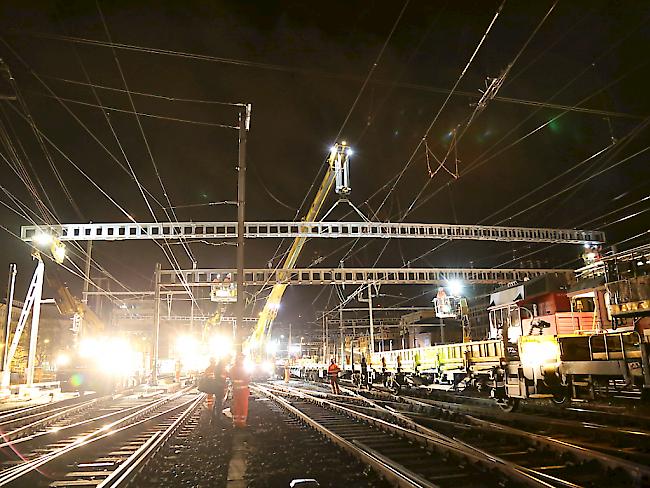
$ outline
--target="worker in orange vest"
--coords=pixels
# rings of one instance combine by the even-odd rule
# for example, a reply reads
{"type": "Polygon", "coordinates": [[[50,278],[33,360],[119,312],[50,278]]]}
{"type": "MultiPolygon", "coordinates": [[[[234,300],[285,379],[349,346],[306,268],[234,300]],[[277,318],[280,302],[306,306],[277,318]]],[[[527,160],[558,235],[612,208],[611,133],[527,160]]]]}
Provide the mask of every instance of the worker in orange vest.
{"type": "Polygon", "coordinates": [[[250,376],[245,367],[243,354],[240,351],[236,356],[235,361],[230,371],[230,375],[232,386],[232,402],[231,411],[233,419],[233,425],[237,428],[245,428],[248,414],[249,388],[250,376]]]}
{"type": "Polygon", "coordinates": [[[340,394],[340,390],[338,376],[340,369],[336,362],[334,358],[332,358],[331,363],[328,368],[328,375],[332,389],[332,392],[337,395],[340,394]]]}
{"type": "Polygon", "coordinates": [[[218,361],[214,358],[210,358],[210,363],[204,372],[205,376],[210,379],[210,391],[207,398],[208,402],[208,408],[211,413],[211,424],[219,420],[222,409],[225,392],[226,378],[225,365],[223,360],[218,361]]]}

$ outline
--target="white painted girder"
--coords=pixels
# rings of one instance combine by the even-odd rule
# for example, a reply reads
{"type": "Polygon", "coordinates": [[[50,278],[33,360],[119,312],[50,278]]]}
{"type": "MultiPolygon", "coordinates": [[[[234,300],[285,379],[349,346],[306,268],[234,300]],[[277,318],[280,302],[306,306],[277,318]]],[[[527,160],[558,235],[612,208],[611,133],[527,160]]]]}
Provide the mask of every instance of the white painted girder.
{"type": "MultiPolygon", "coordinates": [[[[586,230],[449,224],[361,222],[246,222],[245,229],[247,238],[374,238],[478,240],[513,242],[517,241],[571,244],[601,243],[605,241],[605,234],[600,231],[586,230]]],[[[22,226],[21,231],[21,238],[28,242],[34,241],[39,234],[44,233],[52,234],[62,241],[101,240],[105,241],[120,240],[183,239],[233,239],[237,237],[237,222],[193,222],[167,223],[105,223],[67,224],[51,226],[22,226]]]]}
{"type": "MultiPolygon", "coordinates": [[[[245,285],[272,285],[278,283],[293,285],[318,285],[347,284],[351,285],[372,283],[397,285],[416,284],[430,285],[435,284],[443,285],[452,280],[459,280],[467,284],[503,284],[522,281],[550,273],[571,276],[574,272],[569,269],[512,269],[442,268],[314,268],[275,269],[260,268],[261,269],[246,269],[244,279],[245,285]]],[[[234,281],[236,274],[236,269],[191,269],[178,271],[165,269],[161,273],[161,285],[163,289],[180,286],[185,282],[191,286],[209,286],[231,272],[234,281]]]]}

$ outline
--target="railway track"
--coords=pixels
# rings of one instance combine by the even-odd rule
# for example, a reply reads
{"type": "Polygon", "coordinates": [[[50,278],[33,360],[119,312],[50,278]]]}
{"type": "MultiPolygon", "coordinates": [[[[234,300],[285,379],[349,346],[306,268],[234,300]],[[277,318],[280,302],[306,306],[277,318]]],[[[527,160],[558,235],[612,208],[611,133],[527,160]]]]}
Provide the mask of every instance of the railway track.
{"type": "Polygon", "coordinates": [[[65,400],[26,407],[22,407],[13,409],[0,413],[0,432],[5,436],[10,432],[15,431],[20,428],[32,424],[38,424],[38,422],[47,422],[47,418],[55,419],[60,418],[78,409],[83,410],[84,407],[89,405],[101,398],[94,394],[88,394],[90,395],[76,397],[65,400]]]}
{"type": "MultiPolygon", "coordinates": [[[[582,486],[646,486],[650,475],[650,470],[646,466],[557,440],[548,441],[545,436],[486,422],[480,419],[473,422],[448,412],[435,416],[421,413],[398,411],[398,402],[378,402],[357,396],[335,396],[313,387],[307,390],[276,385],[262,393],[274,395],[284,402],[278,402],[294,414],[309,418],[313,414],[316,424],[323,414],[325,419],[334,412],[339,416],[338,420],[345,429],[346,423],[373,424],[375,428],[390,432],[403,451],[389,449],[384,455],[383,461],[390,466],[394,464],[418,475],[411,486],[418,486],[417,482],[426,481],[436,486],[466,485],[455,477],[456,483],[446,484],[426,473],[419,474],[417,467],[409,467],[408,462],[413,457],[413,444],[426,449],[437,449],[438,459],[457,454],[467,464],[487,470],[479,478],[483,486],[507,482],[514,485],[571,487],[582,486]],[[297,409],[301,414],[288,408],[287,404],[297,409]],[[329,411],[325,415],[318,411],[329,411]]],[[[444,462],[447,469],[455,463],[444,462]]]]}
{"type": "Polygon", "coordinates": [[[0,486],[61,487],[71,486],[124,486],[166,443],[169,439],[191,423],[192,416],[203,399],[204,395],[185,390],[178,393],[147,398],[125,398],[94,410],[91,415],[81,419],[68,418],[27,436],[1,444],[4,451],[10,450],[19,458],[4,465],[5,469],[0,472],[0,486]]]}
{"type": "Polygon", "coordinates": [[[389,403],[395,408],[399,408],[405,404],[414,407],[415,413],[431,416],[457,414],[469,424],[478,425],[502,425],[508,427],[514,431],[523,430],[558,441],[582,447],[592,451],[596,451],[645,465],[650,465],[650,431],[630,426],[621,427],[598,421],[589,421],[558,417],[558,412],[545,412],[544,414],[512,413],[505,414],[493,408],[447,402],[404,396],[397,397],[391,396],[389,403]]]}
{"type": "MultiPolygon", "coordinates": [[[[565,419],[599,423],[615,426],[646,429],[650,431],[650,411],[637,401],[624,406],[620,405],[586,404],[554,404],[550,401],[544,405],[533,402],[523,402],[520,409],[521,413],[533,414],[550,418],[556,418],[560,416],[565,419]],[[634,413],[629,413],[631,408],[634,413]]],[[[495,411],[495,403],[492,399],[481,396],[462,394],[441,390],[421,389],[404,390],[400,396],[410,396],[420,399],[433,400],[441,403],[462,405],[463,408],[484,407],[495,411]]],[[[387,389],[380,386],[374,390],[388,393],[393,393],[387,389]]]]}

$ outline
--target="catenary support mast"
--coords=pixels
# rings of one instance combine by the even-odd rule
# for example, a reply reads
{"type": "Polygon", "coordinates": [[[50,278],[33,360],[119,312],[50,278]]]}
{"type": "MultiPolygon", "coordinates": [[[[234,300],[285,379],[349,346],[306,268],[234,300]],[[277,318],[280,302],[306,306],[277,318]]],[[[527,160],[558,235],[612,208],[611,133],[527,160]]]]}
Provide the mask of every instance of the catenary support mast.
{"type": "Polygon", "coordinates": [[[238,213],[238,224],[237,247],[237,276],[236,280],[237,288],[237,292],[236,315],[237,319],[235,333],[235,340],[236,346],[241,350],[242,336],[244,329],[244,320],[245,302],[244,285],[245,245],[245,194],[246,172],[246,150],[247,132],[249,129],[251,109],[251,105],[249,104],[240,112],[239,119],[239,142],[238,165],[238,195],[237,199],[238,213]]]}

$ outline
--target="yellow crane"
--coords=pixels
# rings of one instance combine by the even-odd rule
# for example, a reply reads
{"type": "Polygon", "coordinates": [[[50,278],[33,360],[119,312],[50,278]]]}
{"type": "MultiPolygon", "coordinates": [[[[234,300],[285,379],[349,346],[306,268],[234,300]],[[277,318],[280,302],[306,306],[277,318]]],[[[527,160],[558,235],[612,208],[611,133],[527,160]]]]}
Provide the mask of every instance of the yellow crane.
{"type": "MultiPolygon", "coordinates": [[[[337,193],[344,196],[350,192],[349,179],[349,157],[352,153],[351,148],[343,141],[340,143],[336,143],[331,149],[328,159],[328,167],[319,188],[307,213],[302,220],[306,222],[312,222],[316,220],[326,198],[334,185],[337,193]]],[[[249,345],[254,349],[262,345],[273,321],[277,315],[283,295],[288,285],[279,283],[274,285],[263,309],[260,314],[255,328],[249,340],[249,345]]],[[[306,237],[296,237],[280,269],[291,269],[295,267],[298,258],[307,239],[306,237]]]]}

